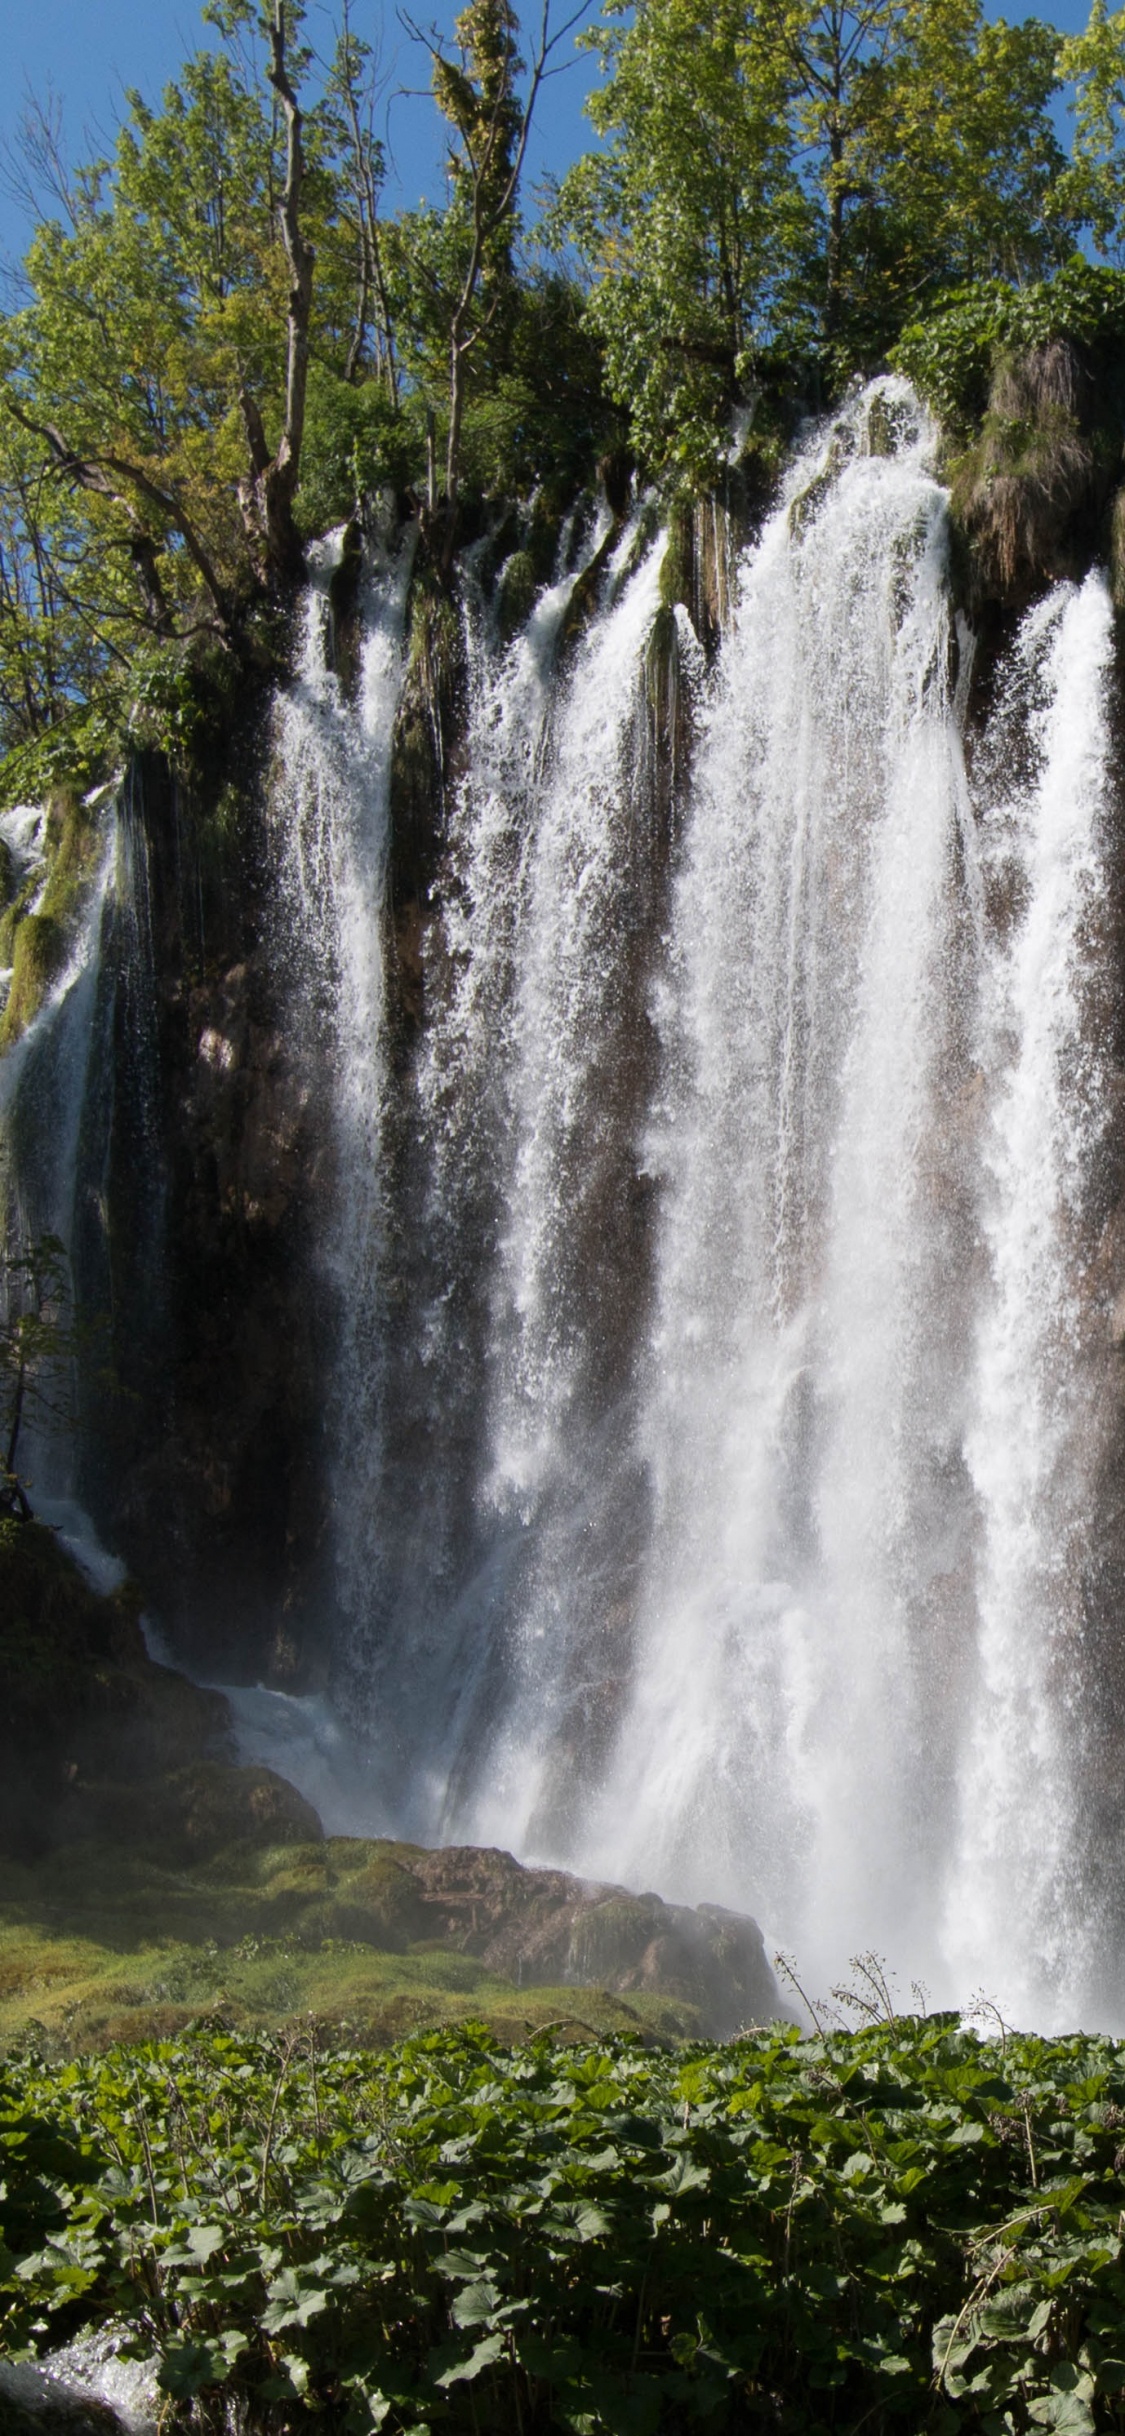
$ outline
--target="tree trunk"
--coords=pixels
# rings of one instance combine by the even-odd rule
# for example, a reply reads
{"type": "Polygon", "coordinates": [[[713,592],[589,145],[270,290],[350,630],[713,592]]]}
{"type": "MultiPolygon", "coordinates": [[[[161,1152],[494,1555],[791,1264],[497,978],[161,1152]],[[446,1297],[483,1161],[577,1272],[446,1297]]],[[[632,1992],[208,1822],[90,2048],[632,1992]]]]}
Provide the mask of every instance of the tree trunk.
{"type": "Polygon", "coordinates": [[[277,208],[290,277],[285,416],[277,451],[270,455],[259,407],[245,392],[240,400],[250,459],[249,474],[238,489],[243,521],[261,580],[269,585],[301,574],[305,558],[293,511],[299,477],[306,399],[315,250],[301,232],[300,207],[304,170],[302,135],[303,117],[286,68],[284,0],[277,0],[270,32],[271,60],[266,75],[281,104],[287,128],[286,180],[277,208]]]}

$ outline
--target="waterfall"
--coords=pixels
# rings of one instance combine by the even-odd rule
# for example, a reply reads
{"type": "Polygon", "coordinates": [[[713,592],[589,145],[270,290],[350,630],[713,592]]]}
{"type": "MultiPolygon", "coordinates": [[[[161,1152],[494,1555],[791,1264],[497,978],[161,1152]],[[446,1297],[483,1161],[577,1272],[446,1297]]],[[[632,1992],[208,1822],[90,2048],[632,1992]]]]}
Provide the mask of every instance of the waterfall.
{"type": "MultiPolygon", "coordinates": [[[[983,1992],[1021,2020],[1123,2022],[1118,1616],[1125,1552],[1119,1347],[1125,1338],[1125,1162],[1115,1140],[1121,948],[1112,788],[1113,609],[1103,576],[1056,586],[982,651],[957,608],[934,433],[903,382],[880,380],[804,440],[756,540],[711,534],[726,623],[710,660],[693,630],[650,505],[624,524],[573,526],[520,634],[503,631],[490,536],[466,553],[450,597],[412,581],[412,547],[368,543],[352,643],[334,629],[335,540],[314,551],[294,679],[276,700],[267,812],[276,863],[270,950],[309,1152],[296,1240],[316,1246],[294,1289],[312,1297],[329,1385],[324,1427],[335,1563],[323,1688],[309,1700],[243,1689],[244,1747],[278,1752],[341,1827],[477,1843],[758,1914],[820,1987],[870,1948],[941,2003],[983,1992]],[[419,674],[434,615],[456,680],[446,727],[419,674]],[[428,786],[426,717],[441,748],[428,786]]],[[[0,1072],[3,1151],[24,1226],[95,1239],[99,1162],[126,1102],[125,1153],[159,1162],[156,980],[143,821],[127,793],[59,982],[0,1072]]],[[[4,832],[19,857],[35,849],[28,815],[4,832]]]]}
{"type": "Polygon", "coordinates": [[[450,810],[428,1029],[411,1072],[404,1131],[410,1146],[398,1215],[401,1369],[394,1390],[398,1451],[378,1513],[383,1564],[369,1595],[379,1625],[362,1642],[384,1812],[414,1834],[482,1832],[486,1805],[498,1803],[513,1835],[508,1776],[519,1768],[523,1817],[533,1809],[536,1756],[556,1723],[542,1660],[553,1664],[556,1690],[582,1634],[574,1618],[546,1637],[560,1569],[544,1557],[552,1533],[566,1535],[588,1495],[581,1435],[589,1420],[589,1346],[599,1281],[585,1254],[632,1151],[613,1119],[635,1011],[625,950],[647,904],[652,842],[637,819],[632,774],[644,727],[644,653],[658,603],[660,554],[629,527],[607,559],[591,623],[581,642],[564,647],[565,611],[600,542],[540,595],[525,635],[505,647],[471,591],[465,602],[469,708],[463,775],[450,810]]]}
{"type": "Polygon", "coordinates": [[[1085,1684],[1084,1564],[1090,1530],[1096,1400],[1082,1365],[1082,1223],[1094,1157],[1109,1118],[1105,1049],[1096,1020],[1098,914],[1106,896],[1107,690],[1113,615],[1105,581],[1093,574],[1080,590],[1061,587],[1026,617],[985,758],[991,786],[981,822],[986,875],[995,893],[1015,906],[985,971],[980,1020],[980,1062],[994,1084],[982,1150],[981,1211],[988,1266],[979,1312],[965,1454],[981,1510],[974,1681],[959,1781],[946,1935],[959,1980],[987,1968],[1016,2014],[1063,2020],[1074,2001],[1106,2002],[1088,1825],[1087,1702],[1099,1689],[1085,1684]]]}
{"type": "Polygon", "coordinates": [[[387,1097],[385,956],[383,934],[392,725],[401,680],[403,619],[412,555],[409,545],[393,557],[371,544],[361,586],[363,630],[355,702],[350,702],[332,665],[330,583],[341,550],[338,534],[316,547],[304,605],[296,680],[276,701],[276,756],[272,814],[279,851],[277,955],[288,971],[294,1017],[307,1055],[310,1093],[316,1059],[327,1072],[331,1096],[333,1195],[319,1234],[320,1258],[312,1288],[326,1304],[323,1334],[334,1342],[333,1395],[328,1424],[334,1444],[337,1501],[348,1521],[337,1537],[343,1603],[354,1615],[370,1571],[367,1517],[379,1464],[382,1434],[385,1316],[383,1293],[385,1206],[383,1136],[387,1097]]]}
{"type": "Polygon", "coordinates": [[[821,442],[794,469],[787,497],[749,561],[701,742],[659,996],[664,1076],[646,1147],[663,1203],[640,1435],[654,1496],[654,1530],[637,1605],[631,1686],[596,1830],[627,1877],[644,1870],[687,1895],[757,1903],[813,1963],[829,1960],[841,1918],[913,1965],[915,1916],[930,1875],[926,1792],[950,1758],[928,1685],[926,1591],[963,1501],[957,1454],[964,1334],[955,1281],[964,1250],[964,1211],[942,1205],[932,1167],[943,1108],[965,1062],[965,999],[972,985],[974,843],[950,694],[944,499],[929,470],[929,434],[913,417],[891,458],[869,454],[864,408],[836,436],[837,477],[825,485],[821,442]]]}
{"type": "MultiPolygon", "coordinates": [[[[83,1130],[90,1099],[104,1085],[109,1073],[103,1021],[103,948],[115,894],[119,837],[117,797],[110,793],[98,811],[100,845],[91,875],[83,889],[65,959],[31,1021],[0,1063],[0,1207],[5,1249],[18,1254],[47,1235],[58,1239],[68,1260],[72,1293],[79,1289],[77,1250],[86,1215],[87,1176],[83,1158],[83,1130]]],[[[17,1463],[28,1476],[37,1509],[69,1520],[75,1484],[76,1431],[61,1408],[66,1401],[61,1380],[51,1391],[52,1414],[32,1403],[23,1426],[17,1463]]],[[[40,860],[44,815],[24,807],[3,817],[0,829],[25,878],[33,878],[40,860]]]]}
{"type": "Polygon", "coordinates": [[[369,589],[364,691],[350,708],[327,665],[326,559],[310,590],[301,674],[280,715],[288,895],[331,1047],[338,1181],[324,1251],[345,1316],[336,1426],[348,1621],[336,1675],[350,1718],[367,1718],[368,1824],[428,1839],[488,1840],[680,1897],[757,1910],[821,1984],[869,1947],[944,2002],[974,1990],[1044,2022],[1081,2000],[1117,2018],[1089,1788],[1108,1815],[1083,1530],[1107,1447],[1097,1176],[1110,1098],[1104,1015],[1112,983],[1107,864],[1109,602],[1098,575],[1030,609],[966,731],[975,643],[951,603],[946,497],[933,471],[934,436],[904,384],[883,380],[807,440],[759,537],[731,571],[732,611],[712,669],[678,610],[678,660],[695,746],[672,791],[655,776],[653,652],[668,645],[660,542],[623,530],[574,639],[575,564],[540,592],[524,633],[505,643],[469,564],[461,588],[466,707],[426,921],[426,1020],[390,1059],[382,952],[389,753],[406,565],[382,562],[369,589]]]}

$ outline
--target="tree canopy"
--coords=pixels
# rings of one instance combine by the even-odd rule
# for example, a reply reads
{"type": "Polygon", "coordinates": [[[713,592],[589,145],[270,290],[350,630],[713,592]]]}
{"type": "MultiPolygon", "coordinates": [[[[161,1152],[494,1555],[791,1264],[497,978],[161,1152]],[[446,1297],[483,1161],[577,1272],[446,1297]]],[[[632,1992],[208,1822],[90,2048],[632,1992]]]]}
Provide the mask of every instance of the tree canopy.
{"type": "Polygon", "coordinates": [[[606,0],[588,42],[602,71],[589,107],[595,140],[534,220],[523,173],[528,132],[545,80],[566,63],[575,29],[561,0],[521,27],[510,0],[469,0],[449,42],[408,19],[446,136],[445,195],[435,206],[388,211],[379,103],[386,80],[363,0],[342,0],[326,58],[316,59],[300,0],[207,0],[212,44],[189,57],[156,106],[132,91],[112,150],[72,169],[47,106],[32,111],[24,147],[41,202],[18,301],[0,320],[0,747],[26,784],[87,730],[96,743],[176,689],[185,670],[271,664],[283,602],[309,538],[389,488],[433,535],[435,562],[448,580],[457,541],[489,498],[590,486],[598,459],[627,445],[642,479],[701,489],[779,393],[816,408],[964,289],[1023,291],[1054,276],[1079,244],[1109,265],[1125,260],[1125,16],[1094,0],[1086,32],[1063,41],[1039,20],[987,22],[975,0],[606,0]],[[1051,112],[1064,85],[1072,92],[1074,147],[1064,154],[1051,112]]]}

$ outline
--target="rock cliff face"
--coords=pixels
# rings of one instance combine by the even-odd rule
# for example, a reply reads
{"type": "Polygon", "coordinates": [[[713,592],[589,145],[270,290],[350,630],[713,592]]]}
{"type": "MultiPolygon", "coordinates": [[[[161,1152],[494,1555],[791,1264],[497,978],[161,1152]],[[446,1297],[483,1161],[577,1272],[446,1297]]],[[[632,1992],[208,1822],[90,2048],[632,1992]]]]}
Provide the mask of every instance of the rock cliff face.
{"type": "Polygon", "coordinates": [[[315,1662],[305,1626],[310,1598],[324,1608],[321,1342],[326,1322],[309,1282],[308,1236],[325,1183],[326,1145],[316,1077],[284,1017],[284,955],[279,948],[256,762],[239,739],[233,778],[192,795],[150,756],[131,772],[123,805],[120,885],[105,941],[101,979],[104,1075],[87,1111],[79,1172],[77,1287],[101,1355],[86,1380],[79,1486],[107,1541],[124,1555],[179,1647],[205,1671],[268,1673],[278,1682],[306,1681],[315,1662]]]}
{"type": "Polygon", "coordinates": [[[776,2018],[783,2010],[756,1922],[714,1905],[676,1906],[617,1887],[583,1881],[559,1871],[524,1867],[505,1852],[474,1847],[433,1850],[389,1843],[369,1847],[373,1857],[360,1878],[353,1879],[340,1905],[340,1933],[364,1920],[369,1939],[402,1950],[421,1950],[433,1942],[473,1956],[516,1985],[600,1986],[624,1995],[641,1992],[677,1997],[697,2009],[707,2035],[727,2039],[748,2023],[776,2018]]]}

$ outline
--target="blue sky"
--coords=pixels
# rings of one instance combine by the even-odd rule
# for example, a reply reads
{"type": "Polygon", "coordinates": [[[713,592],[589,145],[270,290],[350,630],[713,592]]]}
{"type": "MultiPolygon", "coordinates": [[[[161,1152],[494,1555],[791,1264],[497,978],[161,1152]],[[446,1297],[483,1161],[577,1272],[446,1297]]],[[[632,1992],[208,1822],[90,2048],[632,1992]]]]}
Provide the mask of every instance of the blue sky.
{"type": "MultiPolygon", "coordinates": [[[[50,85],[62,105],[70,158],[91,158],[108,148],[124,108],[125,88],[135,87],[154,102],[185,56],[209,37],[191,0],[18,0],[5,0],[0,53],[0,141],[12,142],[28,91],[42,95],[50,85]]],[[[386,128],[393,170],[386,198],[388,205],[440,198],[442,188],[435,108],[424,91],[428,76],[426,56],[408,41],[394,7],[375,0],[351,0],[353,30],[381,47],[383,65],[389,76],[386,128]]],[[[528,157],[532,182],[549,170],[562,171],[592,140],[582,103],[598,71],[588,55],[575,53],[570,36],[558,55],[574,62],[544,87],[528,157]]],[[[0,191],[0,257],[9,262],[21,256],[31,229],[13,197],[0,191]]],[[[326,53],[332,49],[335,11],[313,0],[306,21],[307,38],[326,53]]],[[[420,0],[408,12],[427,27],[433,22],[448,33],[462,0],[436,6],[420,0]]],[[[555,15],[560,23],[570,14],[576,0],[556,0],[555,15]]],[[[599,0],[587,0],[586,19],[597,20],[599,0]]]]}
{"type": "MultiPolygon", "coordinates": [[[[206,36],[190,0],[15,0],[6,0],[0,92],[0,141],[12,142],[26,94],[53,88],[62,106],[68,148],[72,159],[89,158],[108,147],[124,107],[125,87],[135,86],[154,101],[183,58],[206,36]]],[[[440,150],[432,102],[408,89],[426,86],[426,62],[404,35],[394,7],[375,0],[353,0],[354,30],[380,45],[391,85],[387,126],[393,172],[386,199],[391,206],[440,196],[440,150]]],[[[574,65],[546,85],[528,163],[532,184],[548,169],[559,173],[581,152],[591,135],[581,107],[597,70],[587,54],[578,54],[574,65]]],[[[28,221],[15,200],[0,191],[0,260],[19,260],[30,232],[28,221]]],[[[1085,24],[1089,0],[1053,0],[1037,12],[1069,32],[1085,24]]],[[[307,23],[309,37],[327,52],[332,46],[333,11],[313,0],[307,23]]],[[[420,21],[449,29],[460,0],[414,11],[420,21]]],[[[569,15],[568,0],[556,0],[556,15],[569,15]]],[[[587,19],[597,17],[597,0],[588,0],[587,19]]],[[[1022,17],[1028,10],[1009,6],[1008,15],[1022,17]]]]}

